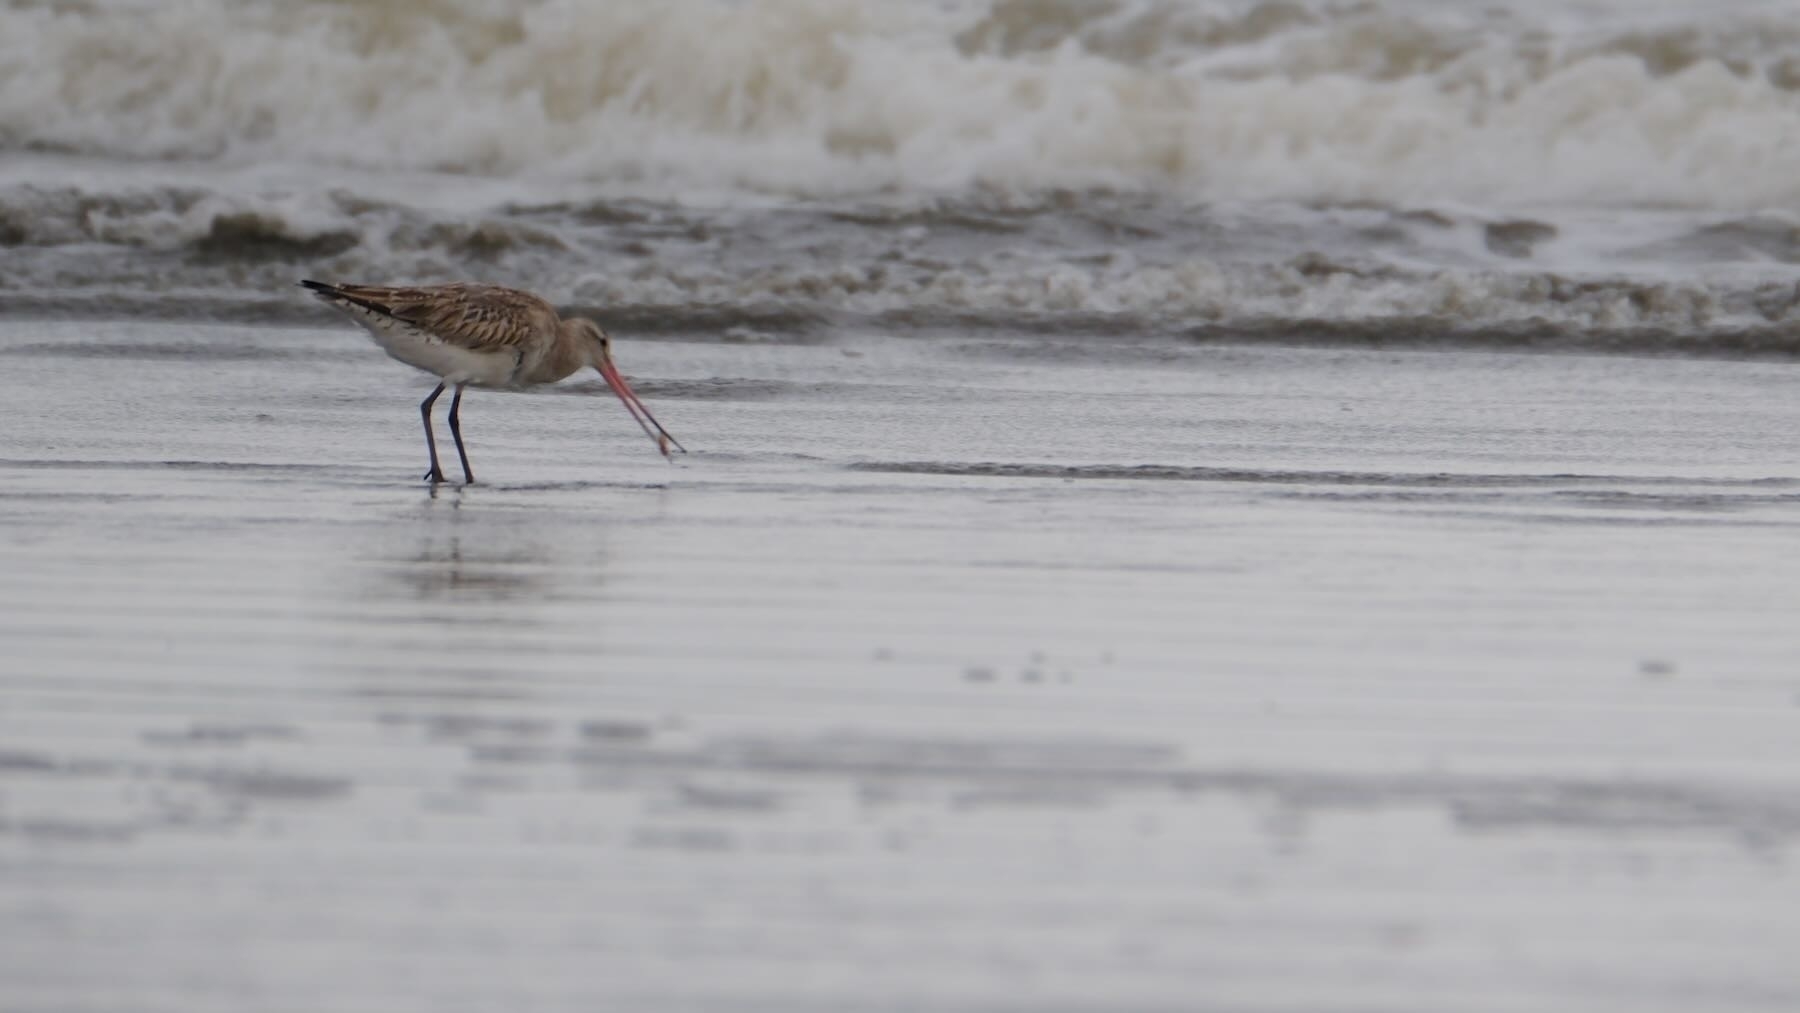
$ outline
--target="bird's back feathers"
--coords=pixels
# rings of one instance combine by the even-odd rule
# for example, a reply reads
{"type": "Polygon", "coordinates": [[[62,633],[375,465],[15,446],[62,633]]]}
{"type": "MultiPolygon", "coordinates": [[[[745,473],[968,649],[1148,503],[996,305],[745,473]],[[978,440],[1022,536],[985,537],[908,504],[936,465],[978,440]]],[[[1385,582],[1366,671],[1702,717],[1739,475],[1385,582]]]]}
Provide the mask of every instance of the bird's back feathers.
{"type": "Polygon", "coordinates": [[[543,299],[528,292],[501,286],[463,283],[414,287],[327,284],[305,279],[299,283],[327,303],[393,319],[424,332],[441,341],[474,352],[516,352],[546,346],[555,339],[559,318],[553,307],[543,299]]]}

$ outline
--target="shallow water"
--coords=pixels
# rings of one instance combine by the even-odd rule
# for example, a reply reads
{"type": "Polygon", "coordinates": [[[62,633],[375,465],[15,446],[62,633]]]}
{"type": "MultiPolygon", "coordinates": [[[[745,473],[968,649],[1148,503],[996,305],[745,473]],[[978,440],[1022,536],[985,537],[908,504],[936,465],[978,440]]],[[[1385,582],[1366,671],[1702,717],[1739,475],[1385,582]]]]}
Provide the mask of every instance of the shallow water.
{"type": "Polygon", "coordinates": [[[74,1010],[819,1009],[1788,1010],[1800,1001],[1792,864],[1800,820],[1800,651],[1791,563],[1800,547],[1800,463],[1791,370],[1761,363],[1187,346],[1161,342],[848,336],[806,344],[620,341],[620,364],[692,454],[666,465],[595,379],[540,395],[470,394],[464,424],[480,485],[426,490],[415,405],[429,387],[346,327],[329,330],[11,321],[0,334],[7,384],[0,489],[0,986],[8,1008],[74,1010]]]}

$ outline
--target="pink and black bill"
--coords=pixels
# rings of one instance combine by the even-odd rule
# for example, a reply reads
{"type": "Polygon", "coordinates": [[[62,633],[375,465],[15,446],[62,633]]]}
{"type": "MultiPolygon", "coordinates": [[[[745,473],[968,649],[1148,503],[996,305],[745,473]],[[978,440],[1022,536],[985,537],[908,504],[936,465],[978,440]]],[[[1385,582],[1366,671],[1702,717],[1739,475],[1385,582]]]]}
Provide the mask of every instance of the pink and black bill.
{"type": "Polygon", "coordinates": [[[670,446],[686,454],[685,448],[659,423],[608,358],[595,367],[647,435],[656,443],[659,450],[665,457],[670,456],[670,446]]]}

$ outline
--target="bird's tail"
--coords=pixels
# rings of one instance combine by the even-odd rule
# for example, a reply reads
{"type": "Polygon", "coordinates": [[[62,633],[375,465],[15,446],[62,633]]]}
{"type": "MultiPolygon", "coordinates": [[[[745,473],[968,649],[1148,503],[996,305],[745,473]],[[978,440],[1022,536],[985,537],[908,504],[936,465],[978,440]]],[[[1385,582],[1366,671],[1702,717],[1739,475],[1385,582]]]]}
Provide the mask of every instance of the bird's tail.
{"type": "Polygon", "coordinates": [[[355,307],[385,316],[392,316],[392,311],[389,307],[358,296],[340,287],[311,279],[302,279],[297,283],[323,301],[341,307],[355,307]]]}

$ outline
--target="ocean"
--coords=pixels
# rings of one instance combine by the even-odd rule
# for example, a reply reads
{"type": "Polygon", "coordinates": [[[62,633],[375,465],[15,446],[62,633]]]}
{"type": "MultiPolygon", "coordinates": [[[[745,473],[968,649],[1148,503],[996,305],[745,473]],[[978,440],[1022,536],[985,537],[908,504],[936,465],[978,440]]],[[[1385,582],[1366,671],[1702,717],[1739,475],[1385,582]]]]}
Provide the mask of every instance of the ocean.
{"type": "Polygon", "coordinates": [[[1800,217],[1800,24],[1791,4],[1380,0],[592,0],[0,0],[0,1011],[32,1013],[1789,1013],[1800,1008],[1800,434],[1800,217]],[[433,386],[294,284],[297,280],[516,283],[604,323],[629,382],[690,452],[666,462],[591,373],[528,395],[470,389],[460,416],[477,483],[428,485],[418,406],[433,386]]]}
{"type": "Polygon", "coordinates": [[[119,313],[181,319],[326,319],[287,290],[296,272],[378,281],[476,278],[524,285],[632,330],[792,334],[858,326],[898,334],[944,329],[1156,335],[1173,339],[1791,353],[1800,239],[1800,28],[1783,2],[1198,2],[1194,0],[679,0],[655,3],[186,0],[180,4],[11,2],[0,16],[0,311],[41,314],[119,313]]]}

